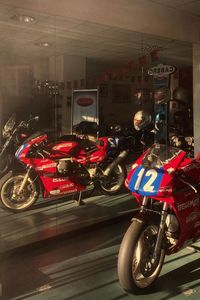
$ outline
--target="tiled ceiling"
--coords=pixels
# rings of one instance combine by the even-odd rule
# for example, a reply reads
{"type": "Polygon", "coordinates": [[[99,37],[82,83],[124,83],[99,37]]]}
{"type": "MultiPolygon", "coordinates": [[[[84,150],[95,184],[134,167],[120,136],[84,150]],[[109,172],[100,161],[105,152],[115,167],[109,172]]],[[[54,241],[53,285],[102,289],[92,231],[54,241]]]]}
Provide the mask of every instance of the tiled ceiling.
{"type": "MultiPolygon", "coordinates": [[[[153,36],[94,23],[87,22],[82,20],[60,17],[23,9],[8,4],[4,1],[0,0],[0,64],[21,62],[22,63],[34,62],[55,54],[63,54],[84,56],[98,60],[122,62],[137,58],[145,54],[149,53],[154,49],[158,50],[160,60],[163,62],[181,64],[190,64],[192,57],[192,45],[188,43],[153,36]],[[18,15],[28,15],[34,17],[36,20],[29,24],[19,23],[11,17],[18,15]],[[48,42],[50,47],[41,48],[40,42],[48,42]]],[[[169,6],[189,12],[200,16],[200,1],[172,0],[148,0],[160,4],[158,5],[169,6]]]]}
{"type": "Polygon", "coordinates": [[[150,1],[161,4],[161,5],[171,7],[184,11],[188,13],[190,13],[196,16],[200,16],[200,1],[198,0],[148,0],[150,1]]]}

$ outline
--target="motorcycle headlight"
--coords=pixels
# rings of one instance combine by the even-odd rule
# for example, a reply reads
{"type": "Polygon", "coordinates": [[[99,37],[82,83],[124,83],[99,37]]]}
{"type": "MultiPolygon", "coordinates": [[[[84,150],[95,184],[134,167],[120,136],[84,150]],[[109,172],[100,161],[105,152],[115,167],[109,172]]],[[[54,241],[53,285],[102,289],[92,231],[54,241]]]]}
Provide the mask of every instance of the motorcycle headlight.
{"type": "Polygon", "coordinates": [[[4,126],[2,131],[2,135],[4,138],[8,138],[14,129],[14,128],[16,124],[16,114],[14,113],[9,119],[4,126]]]}
{"type": "Polygon", "coordinates": [[[3,138],[5,139],[9,137],[10,136],[10,132],[5,130],[3,130],[2,133],[3,138]]]}

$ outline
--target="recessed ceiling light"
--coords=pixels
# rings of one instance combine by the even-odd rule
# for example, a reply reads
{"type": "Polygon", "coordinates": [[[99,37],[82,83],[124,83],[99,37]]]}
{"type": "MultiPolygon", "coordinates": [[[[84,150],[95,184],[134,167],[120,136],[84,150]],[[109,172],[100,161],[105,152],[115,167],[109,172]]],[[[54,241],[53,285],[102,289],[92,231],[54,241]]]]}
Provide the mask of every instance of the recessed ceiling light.
{"type": "Polygon", "coordinates": [[[30,23],[35,21],[35,18],[31,16],[23,15],[14,15],[10,18],[13,20],[23,23],[30,23]]]}
{"type": "Polygon", "coordinates": [[[49,47],[52,45],[50,43],[46,42],[39,42],[37,43],[34,44],[41,47],[49,47]]]}

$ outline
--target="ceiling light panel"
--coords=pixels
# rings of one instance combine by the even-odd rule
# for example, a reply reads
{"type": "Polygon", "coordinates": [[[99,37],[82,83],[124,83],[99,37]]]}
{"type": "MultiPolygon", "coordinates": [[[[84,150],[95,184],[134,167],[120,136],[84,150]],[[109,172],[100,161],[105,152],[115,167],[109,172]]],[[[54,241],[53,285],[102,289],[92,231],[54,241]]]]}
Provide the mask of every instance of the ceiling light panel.
{"type": "Polygon", "coordinates": [[[24,15],[14,14],[15,15],[11,16],[11,20],[13,20],[17,22],[24,23],[28,23],[26,24],[33,23],[35,20],[36,19],[32,16],[28,15],[24,15]]]}

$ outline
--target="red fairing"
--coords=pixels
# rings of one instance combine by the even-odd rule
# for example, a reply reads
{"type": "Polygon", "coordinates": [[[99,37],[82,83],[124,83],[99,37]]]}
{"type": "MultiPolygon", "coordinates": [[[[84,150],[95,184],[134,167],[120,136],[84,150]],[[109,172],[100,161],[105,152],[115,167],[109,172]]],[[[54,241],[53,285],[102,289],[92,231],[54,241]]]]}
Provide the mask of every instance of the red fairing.
{"type": "Polygon", "coordinates": [[[51,177],[41,176],[40,178],[44,186],[44,198],[59,195],[82,191],[86,188],[83,186],[82,186],[76,182],[71,180],[66,180],[65,178],[57,177],[51,177]]]}
{"type": "Polygon", "coordinates": [[[22,162],[33,169],[38,175],[43,187],[43,196],[44,198],[52,196],[65,194],[83,191],[86,187],[86,184],[82,185],[77,178],[78,175],[75,168],[74,174],[60,174],[58,171],[58,165],[61,160],[69,162],[72,166],[74,163],[77,169],[79,165],[85,166],[89,164],[99,164],[106,158],[109,144],[107,138],[101,138],[98,140],[96,148],[88,152],[83,148],[82,148],[79,140],[67,141],[59,141],[56,143],[47,143],[47,135],[38,133],[30,137],[18,150],[15,156],[22,162]]]}
{"type": "Polygon", "coordinates": [[[47,146],[51,149],[51,157],[55,157],[66,156],[66,154],[70,156],[76,156],[80,154],[81,150],[80,144],[78,142],[70,141],[62,141],[52,145],[47,146]]]}
{"type": "MultiPolygon", "coordinates": [[[[184,151],[180,151],[180,153],[172,159],[161,168],[161,171],[157,170],[157,172],[162,172],[162,178],[160,182],[156,193],[155,194],[147,196],[157,201],[168,203],[178,219],[180,227],[180,233],[178,242],[173,251],[176,252],[191,240],[195,240],[199,238],[200,232],[200,205],[199,192],[190,186],[197,186],[200,181],[200,160],[186,157],[186,153],[184,151]]],[[[133,164],[133,165],[128,175],[125,183],[126,187],[130,188],[130,183],[135,184],[135,180],[133,183],[134,174],[136,174],[141,166],[145,153],[133,164]]],[[[138,191],[131,191],[140,206],[144,196],[145,195],[138,191]]],[[[135,176],[137,180],[139,175],[135,176]]]]}

